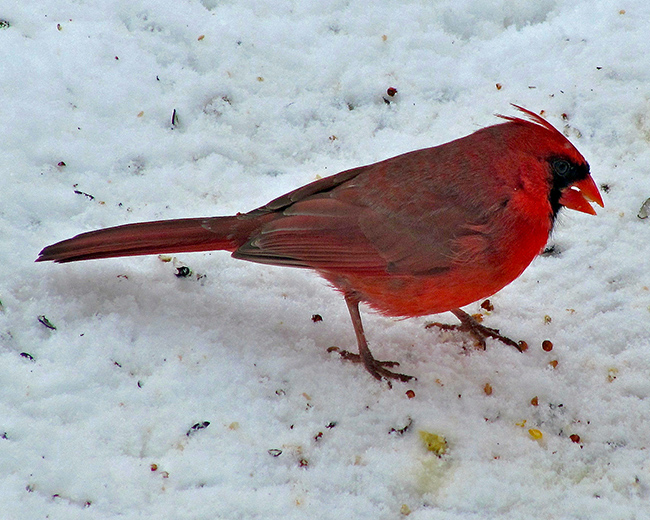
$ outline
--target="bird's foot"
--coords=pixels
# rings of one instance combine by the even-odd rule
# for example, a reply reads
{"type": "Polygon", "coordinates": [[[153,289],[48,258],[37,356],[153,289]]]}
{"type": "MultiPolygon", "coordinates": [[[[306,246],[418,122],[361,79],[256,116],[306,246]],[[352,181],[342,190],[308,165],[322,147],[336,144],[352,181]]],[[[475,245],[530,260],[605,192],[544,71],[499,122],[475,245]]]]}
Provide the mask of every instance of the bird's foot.
{"type": "Polygon", "coordinates": [[[403,382],[415,379],[415,377],[391,371],[384,367],[394,367],[399,366],[399,362],[391,361],[381,361],[377,360],[371,355],[369,351],[364,356],[341,349],[339,347],[333,346],[327,349],[328,352],[336,352],[344,359],[356,363],[363,363],[367,371],[374,377],[379,380],[384,379],[397,379],[403,382]]]}
{"type": "Polygon", "coordinates": [[[480,324],[475,318],[459,309],[450,311],[462,322],[456,325],[450,324],[445,324],[436,322],[425,325],[425,329],[437,327],[443,330],[456,330],[469,333],[475,340],[477,349],[486,350],[486,338],[492,338],[517,349],[518,351],[523,352],[527,349],[527,344],[523,341],[517,342],[507,337],[502,335],[498,329],[490,328],[480,324]]]}

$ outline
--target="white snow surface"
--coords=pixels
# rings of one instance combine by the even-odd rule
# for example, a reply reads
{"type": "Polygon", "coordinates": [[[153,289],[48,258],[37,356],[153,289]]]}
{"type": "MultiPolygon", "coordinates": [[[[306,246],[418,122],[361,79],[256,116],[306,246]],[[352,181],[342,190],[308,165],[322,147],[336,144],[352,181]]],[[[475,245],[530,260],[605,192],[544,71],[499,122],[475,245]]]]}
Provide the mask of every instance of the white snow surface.
{"type": "MultiPolygon", "coordinates": [[[[490,519],[650,519],[650,220],[636,216],[650,192],[650,3],[644,0],[514,0],[356,1],[43,0],[0,4],[0,90],[0,252],[3,268],[0,293],[0,519],[490,519]],[[469,349],[462,335],[424,328],[431,319],[454,323],[453,315],[399,321],[362,311],[372,350],[379,359],[394,359],[418,381],[388,385],[326,350],[330,346],[354,348],[354,337],[343,299],[313,272],[234,261],[224,252],[179,254],[167,263],[155,256],[56,265],[33,262],[42,247],[85,231],[128,222],[245,212],[316,178],[419,148],[437,145],[497,122],[496,113],[516,115],[512,102],[541,113],[567,135],[588,160],[606,203],[596,217],[565,210],[550,240],[556,253],[537,258],[521,277],[490,299],[495,307],[483,322],[530,344],[524,355],[491,340],[485,352],[469,349]],[[445,437],[448,450],[440,457],[425,448],[419,430],[445,437]],[[181,263],[193,271],[189,278],[174,276],[181,263]],[[554,343],[551,353],[540,348],[546,338],[554,343]]],[[[466,310],[481,312],[478,301],[466,310]]]]}

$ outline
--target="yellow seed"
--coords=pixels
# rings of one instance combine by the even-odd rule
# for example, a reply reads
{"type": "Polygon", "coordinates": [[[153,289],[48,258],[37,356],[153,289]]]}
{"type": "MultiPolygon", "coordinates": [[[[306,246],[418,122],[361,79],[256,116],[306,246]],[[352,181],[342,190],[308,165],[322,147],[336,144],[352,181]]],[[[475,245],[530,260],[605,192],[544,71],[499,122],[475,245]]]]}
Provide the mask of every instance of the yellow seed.
{"type": "Polygon", "coordinates": [[[532,439],[533,438],[534,440],[538,440],[538,441],[542,439],[543,435],[541,431],[537,429],[529,429],[528,432],[532,439]]]}
{"type": "Polygon", "coordinates": [[[427,450],[435,453],[436,455],[441,456],[447,452],[448,445],[445,437],[440,435],[422,430],[419,430],[419,435],[427,450]]]}
{"type": "Polygon", "coordinates": [[[525,419],[519,422],[515,423],[517,427],[518,426],[523,428],[526,424],[527,421],[525,419]]]}
{"type": "Polygon", "coordinates": [[[400,513],[405,516],[408,516],[411,512],[411,511],[410,507],[406,504],[402,504],[401,508],[400,509],[400,513]]]}

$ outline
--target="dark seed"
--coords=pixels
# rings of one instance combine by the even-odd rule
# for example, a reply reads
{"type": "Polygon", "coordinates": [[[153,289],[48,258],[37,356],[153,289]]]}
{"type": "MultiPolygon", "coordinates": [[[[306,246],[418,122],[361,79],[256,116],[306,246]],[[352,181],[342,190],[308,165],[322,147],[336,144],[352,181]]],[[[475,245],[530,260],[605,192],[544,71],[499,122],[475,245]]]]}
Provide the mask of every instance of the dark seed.
{"type": "Polygon", "coordinates": [[[489,312],[494,310],[494,306],[493,305],[490,301],[489,298],[481,303],[481,308],[489,312]]]}
{"type": "Polygon", "coordinates": [[[186,266],[182,266],[177,268],[177,272],[175,274],[176,277],[180,278],[189,277],[192,273],[191,269],[186,266]]]}
{"type": "Polygon", "coordinates": [[[38,321],[43,325],[49,329],[52,330],[56,330],[56,327],[49,321],[45,315],[42,315],[38,316],[38,321]]]}
{"type": "Polygon", "coordinates": [[[198,431],[207,428],[210,424],[210,422],[206,421],[203,422],[194,424],[188,431],[186,434],[188,437],[198,431]]]}
{"type": "Polygon", "coordinates": [[[398,433],[396,434],[403,435],[410,428],[413,423],[413,421],[411,417],[409,417],[408,416],[406,425],[403,427],[398,429],[394,428],[389,429],[389,434],[398,433]]]}

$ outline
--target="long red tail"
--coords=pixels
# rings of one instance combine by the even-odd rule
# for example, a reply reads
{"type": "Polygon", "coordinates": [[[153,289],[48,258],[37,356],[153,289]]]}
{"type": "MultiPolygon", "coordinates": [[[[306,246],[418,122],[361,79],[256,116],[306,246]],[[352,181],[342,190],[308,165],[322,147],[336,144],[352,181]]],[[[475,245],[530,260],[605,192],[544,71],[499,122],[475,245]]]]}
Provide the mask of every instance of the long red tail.
{"type": "Polygon", "coordinates": [[[247,240],[249,235],[260,225],[255,219],[241,219],[235,216],[224,217],[196,218],[158,221],[130,224],[88,232],[46,247],[40,253],[37,262],[50,261],[61,263],[90,259],[168,253],[191,252],[213,250],[224,250],[233,251],[247,240]]]}

